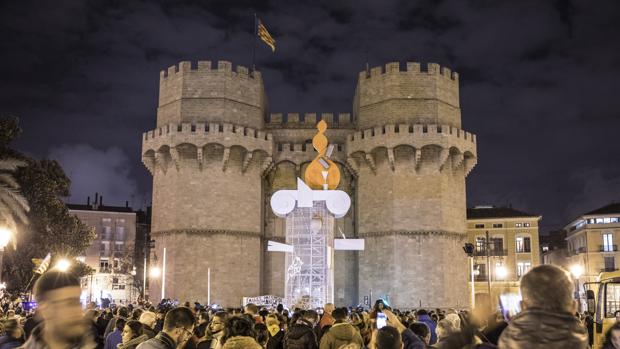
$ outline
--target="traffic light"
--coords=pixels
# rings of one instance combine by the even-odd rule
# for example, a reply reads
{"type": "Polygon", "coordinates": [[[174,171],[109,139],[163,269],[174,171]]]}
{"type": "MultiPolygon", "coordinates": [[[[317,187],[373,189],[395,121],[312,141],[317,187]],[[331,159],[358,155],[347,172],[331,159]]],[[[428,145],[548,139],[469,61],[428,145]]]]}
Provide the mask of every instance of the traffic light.
{"type": "Polygon", "coordinates": [[[474,245],[471,243],[465,243],[465,245],[463,247],[464,252],[470,257],[472,257],[474,254],[474,245]]]}

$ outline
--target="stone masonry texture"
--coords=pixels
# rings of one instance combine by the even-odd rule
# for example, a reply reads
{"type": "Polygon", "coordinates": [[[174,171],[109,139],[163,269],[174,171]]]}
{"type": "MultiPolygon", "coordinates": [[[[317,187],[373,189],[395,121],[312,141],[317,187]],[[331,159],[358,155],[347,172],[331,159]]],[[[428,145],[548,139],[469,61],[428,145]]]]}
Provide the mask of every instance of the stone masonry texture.
{"type": "MultiPolygon", "coordinates": [[[[285,220],[274,216],[269,205],[270,196],[279,189],[296,189],[296,177],[303,178],[304,170],[316,155],[311,143],[317,121],[322,119],[328,122],[327,138],[334,147],[332,158],[340,168],[342,177],[339,189],[351,195],[352,205],[348,214],[335,222],[336,237],[364,238],[366,245],[365,251],[335,251],[335,304],[345,306],[361,304],[365,296],[386,297],[396,307],[466,307],[469,301],[467,283],[467,259],[461,248],[466,240],[465,178],[477,163],[476,136],[461,129],[458,74],[436,64],[392,63],[359,74],[351,111],[342,113],[268,113],[267,99],[260,73],[224,61],[182,62],[161,72],[157,128],[143,134],[142,161],[153,176],[153,236],[156,242],[152,260],[161,267],[166,248],[166,272],[165,297],[188,301],[207,302],[207,270],[211,268],[211,301],[224,306],[240,306],[242,297],[268,294],[284,296],[284,254],[266,252],[267,240],[285,242],[285,220]]],[[[162,279],[151,281],[151,299],[158,300],[161,296],[162,279]]]]}

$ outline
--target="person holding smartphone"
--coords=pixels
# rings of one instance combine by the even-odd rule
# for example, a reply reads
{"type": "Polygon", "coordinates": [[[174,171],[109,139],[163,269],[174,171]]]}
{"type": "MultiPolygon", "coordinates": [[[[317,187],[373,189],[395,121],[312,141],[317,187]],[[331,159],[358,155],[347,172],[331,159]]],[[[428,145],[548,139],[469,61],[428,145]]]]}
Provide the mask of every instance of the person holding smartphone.
{"type": "Polygon", "coordinates": [[[398,347],[398,342],[402,343],[402,347],[405,349],[425,349],[426,347],[425,343],[409,329],[402,324],[396,315],[386,308],[381,311],[376,313],[376,318],[374,321],[374,328],[372,338],[368,348],[375,349],[393,346],[398,347]],[[380,329],[377,328],[381,325],[377,320],[383,317],[383,314],[387,319],[385,325],[380,329]],[[395,332],[400,334],[400,341],[391,338],[395,332]]]}

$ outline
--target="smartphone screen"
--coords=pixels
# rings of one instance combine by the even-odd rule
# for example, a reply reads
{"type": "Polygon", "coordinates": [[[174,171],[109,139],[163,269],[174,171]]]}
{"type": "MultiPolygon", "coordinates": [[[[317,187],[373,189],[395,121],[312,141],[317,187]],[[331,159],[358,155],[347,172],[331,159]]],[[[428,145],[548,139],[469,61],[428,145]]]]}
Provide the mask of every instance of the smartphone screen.
{"type": "Polygon", "coordinates": [[[386,326],[387,324],[387,318],[385,314],[383,313],[377,313],[377,318],[376,322],[377,326],[377,329],[380,329],[386,326]]]}

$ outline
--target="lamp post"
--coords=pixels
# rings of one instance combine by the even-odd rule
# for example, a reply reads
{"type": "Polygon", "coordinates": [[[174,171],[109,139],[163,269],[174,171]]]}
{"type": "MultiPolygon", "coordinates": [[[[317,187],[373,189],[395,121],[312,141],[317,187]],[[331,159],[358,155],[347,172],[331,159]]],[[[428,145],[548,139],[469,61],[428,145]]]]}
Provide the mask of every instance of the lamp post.
{"type": "Polygon", "coordinates": [[[471,243],[466,243],[463,247],[464,252],[468,255],[470,261],[470,265],[471,287],[471,308],[474,309],[475,305],[475,282],[474,275],[475,277],[474,270],[474,245],[471,243]]]}
{"type": "Polygon", "coordinates": [[[579,307],[578,311],[581,311],[581,304],[579,294],[579,279],[582,275],[584,270],[582,266],[580,264],[576,264],[570,267],[570,271],[573,277],[575,284],[575,290],[574,294],[575,298],[578,302],[578,307],[579,307]]]}
{"type": "Polygon", "coordinates": [[[12,232],[7,228],[3,227],[0,227],[0,283],[1,281],[1,276],[3,268],[3,257],[4,249],[8,244],[10,241],[12,236],[12,232]]]}

